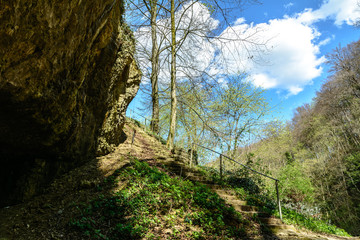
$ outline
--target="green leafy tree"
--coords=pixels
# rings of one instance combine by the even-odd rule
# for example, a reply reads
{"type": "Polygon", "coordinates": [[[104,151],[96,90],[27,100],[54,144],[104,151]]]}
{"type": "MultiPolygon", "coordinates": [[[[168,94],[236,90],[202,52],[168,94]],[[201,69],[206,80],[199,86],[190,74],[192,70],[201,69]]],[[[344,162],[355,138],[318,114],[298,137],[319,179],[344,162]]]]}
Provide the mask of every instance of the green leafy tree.
{"type": "Polygon", "coordinates": [[[248,140],[252,129],[260,125],[262,118],[269,110],[267,102],[263,95],[265,90],[255,87],[248,79],[249,76],[245,74],[240,74],[237,76],[227,78],[225,83],[219,89],[215,94],[215,99],[210,106],[210,109],[213,115],[218,116],[217,129],[223,144],[224,144],[229,155],[234,158],[241,144],[245,145],[248,140]]]}

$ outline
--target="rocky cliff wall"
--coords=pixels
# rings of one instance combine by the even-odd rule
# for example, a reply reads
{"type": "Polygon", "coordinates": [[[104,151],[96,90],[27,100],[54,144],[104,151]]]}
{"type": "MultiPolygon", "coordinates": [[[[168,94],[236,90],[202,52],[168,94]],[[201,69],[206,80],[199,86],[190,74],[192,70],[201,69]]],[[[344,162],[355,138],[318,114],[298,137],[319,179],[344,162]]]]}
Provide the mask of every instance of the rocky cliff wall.
{"type": "Polygon", "coordinates": [[[126,108],[137,92],[141,75],[133,58],[134,42],[130,31],[123,21],[123,2],[119,0],[99,0],[95,1],[71,0],[43,0],[33,1],[21,0],[17,1],[7,0],[1,1],[0,14],[0,166],[0,206],[33,196],[53,177],[86,160],[97,154],[105,154],[111,151],[120,141],[126,108]]]}

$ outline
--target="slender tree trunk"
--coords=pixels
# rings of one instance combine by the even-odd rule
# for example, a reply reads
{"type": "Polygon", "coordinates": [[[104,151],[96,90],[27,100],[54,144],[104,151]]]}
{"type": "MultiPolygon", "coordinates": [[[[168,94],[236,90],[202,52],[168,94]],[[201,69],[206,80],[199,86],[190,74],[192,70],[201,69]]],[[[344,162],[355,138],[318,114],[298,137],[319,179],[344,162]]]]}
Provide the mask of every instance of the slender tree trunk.
{"type": "Polygon", "coordinates": [[[240,118],[236,118],[235,124],[235,128],[234,133],[235,131],[234,143],[233,150],[231,156],[231,157],[235,159],[236,151],[237,153],[237,148],[238,140],[240,136],[240,134],[238,134],[238,125],[240,118]]]}
{"type": "Polygon", "coordinates": [[[158,83],[159,61],[159,49],[157,41],[157,31],[156,27],[157,9],[157,0],[151,0],[150,4],[151,16],[151,27],[152,49],[152,53],[151,57],[152,67],[151,77],[152,91],[152,111],[151,130],[157,134],[159,133],[159,104],[158,83]]]}
{"type": "Polygon", "coordinates": [[[172,150],[174,147],[174,142],[176,127],[176,109],[177,105],[176,90],[176,42],[175,21],[175,5],[174,0],[171,0],[171,12],[170,10],[171,18],[171,106],[170,127],[167,142],[167,144],[168,148],[172,150]]]}

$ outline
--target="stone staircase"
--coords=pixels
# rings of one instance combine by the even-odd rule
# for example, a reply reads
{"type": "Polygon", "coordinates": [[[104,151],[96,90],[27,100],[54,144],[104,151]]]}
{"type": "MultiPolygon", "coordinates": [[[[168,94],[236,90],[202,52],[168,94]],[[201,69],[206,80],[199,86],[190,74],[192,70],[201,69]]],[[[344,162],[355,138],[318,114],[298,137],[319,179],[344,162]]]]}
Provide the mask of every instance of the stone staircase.
{"type": "Polygon", "coordinates": [[[247,202],[239,199],[235,196],[235,193],[230,190],[226,190],[221,186],[208,179],[200,172],[194,168],[190,168],[185,164],[187,160],[181,159],[175,156],[178,160],[176,161],[163,162],[168,171],[185,179],[195,182],[199,182],[208,186],[215,192],[223,199],[224,199],[226,204],[233,206],[235,210],[250,217],[255,217],[269,230],[278,236],[297,236],[297,230],[294,226],[285,224],[279,219],[274,217],[267,213],[259,211],[258,207],[249,205],[247,202]]]}
{"type": "MultiPolygon", "coordinates": [[[[267,213],[260,211],[257,207],[249,205],[246,201],[238,199],[232,190],[225,189],[221,186],[208,179],[199,171],[195,168],[189,168],[189,156],[186,151],[179,149],[172,153],[157,141],[148,135],[140,129],[137,129],[137,136],[134,145],[129,146],[129,152],[133,153],[136,148],[146,156],[150,155],[146,152],[153,152],[153,164],[165,169],[170,175],[176,175],[194,182],[198,182],[208,186],[222,198],[225,200],[226,204],[233,206],[235,210],[243,214],[244,218],[255,218],[262,226],[265,230],[272,233],[266,237],[261,239],[288,240],[310,240],[314,239],[329,240],[346,240],[353,239],[360,240],[360,238],[353,238],[333,236],[314,233],[309,231],[296,229],[294,226],[285,224],[279,219],[267,213]],[[138,140],[139,136],[143,137],[142,141],[138,140]],[[144,142],[146,146],[144,147],[144,142]]],[[[140,154],[138,158],[142,160],[147,161],[148,158],[144,157],[140,154]]],[[[135,126],[131,124],[128,129],[124,130],[130,131],[135,126]]],[[[129,136],[132,136],[129,131],[129,136]]]]}
{"type": "Polygon", "coordinates": [[[316,238],[310,238],[302,237],[299,231],[294,226],[285,224],[278,218],[274,217],[267,213],[260,211],[258,207],[249,205],[247,202],[239,199],[235,196],[235,193],[230,190],[223,189],[223,186],[216,184],[212,181],[207,179],[204,175],[195,168],[191,168],[186,164],[188,160],[184,158],[177,156],[175,152],[174,157],[176,161],[172,160],[162,161],[162,163],[170,173],[176,175],[194,182],[199,182],[208,186],[215,192],[223,199],[224,199],[226,204],[233,206],[235,210],[250,218],[250,217],[254,217],[268,230],[274,234],[273,239],[318,239],[316,238]]]}

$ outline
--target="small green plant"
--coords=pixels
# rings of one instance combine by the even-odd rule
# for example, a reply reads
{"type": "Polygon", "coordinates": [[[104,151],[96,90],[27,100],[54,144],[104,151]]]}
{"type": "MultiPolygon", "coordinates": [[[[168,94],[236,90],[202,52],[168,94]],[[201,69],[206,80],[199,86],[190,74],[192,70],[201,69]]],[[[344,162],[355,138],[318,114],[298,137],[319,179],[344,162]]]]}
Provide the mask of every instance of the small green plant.
{"type": "Polygon", "coordinates": [[[195,231],[192,233],[192,237],[195,239],[204,239],[203,235],[203,231],[195,231]]]}

